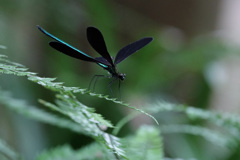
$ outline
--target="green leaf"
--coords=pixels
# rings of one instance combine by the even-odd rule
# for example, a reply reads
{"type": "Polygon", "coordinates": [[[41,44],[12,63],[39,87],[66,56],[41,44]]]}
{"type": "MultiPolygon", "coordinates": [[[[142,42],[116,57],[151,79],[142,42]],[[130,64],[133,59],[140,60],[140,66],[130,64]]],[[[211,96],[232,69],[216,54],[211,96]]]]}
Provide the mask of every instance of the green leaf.
{"type": "Polygon", "coordinates": [[[205,127],[196,126],[186,125],[162,125],[160,128],[162,133],[182,133],[189,134],[202,137],[208,141],[213,143],[214,144],[224,147],[229,147],[233,148],[237,146],[237,142],[233,139],[232,138],[222,134],[218,132],[213,130],[214,129],[209,129],[205,127]]]}
{"type": "MultiPolygon", "coordinates": [[[[185,113],[188,118],[194,120],[205,120],[212,123],[213,124],[220,127],[226,131],[222,132],[219,130],[213,131],[213,129],[207,129],[207,127],[200,128],[198,127],[191,127],[186,125],[182,125],[177,127],[177,125],[173,127],[169,125],[169,129],[172,128],[172,131],[176,130],[192,134],[197,134],[212,142],[214,142],[209,139],[219,139],[219,141],[218,145],[219,145],[230,148],[235,148],[237,144],[236,140],[240,141],[240,131],[239,133],[240,127],[240,119],[239,115],[227,113],[221,113],[223,112],[205,110],[188,106],[168,103],[166,102],[157,102],[154,104],[152,104],[146,107],[148,111],[152,113],[156,113],[168,111],[175,112],[180,112],[185,113]]],[[[164,126],[165,129],[168,126],[164,126]]]]}
{"type": "Polygon", "coordinates": [[[163,160],[163,155],[164,157],[163,150],[162,139],[160,134],[159,129],[153,126],[149,126],[145,125],[146,126],[142,126],[137,132],[135,136],[132,136],[126,139],[129,150],[128,148],[127,152],[128,153],[126,153],[131,160],[137,160],[141,159],[148,160],[163,160]]]}
{"type": "MultiPolygon", "coordinates": [[[[157,120],[151,115],[140,109],[130,105],[121,101],[119,101],[114,98],[108,98],[108,94],[106,97],[106,95],[98,94],[87,91],[85,90],[87,89],[80,89],[77,87],[68,87],[61,85],[64,83],[60,82],[54,82],[55,78],[43,78],[35,75],[37,74],[32,72],[27,72],[27,68],[24,67],[24,66],[14,62],[9,61],[6,56],[2,55],[0,55],[0,62],[4,63],[6,63],[7,64],[2,64],[0,63],[0,73],[9,74],[13,74],[19,76],[27,76],[27,77],[29,80],[39,84],[40,85],[44,87],[53,91],[54,91],[67,94],[68,95],[73,95],[73,93],[87,94],[91,96],[96,96],[94,97],[102,98],[106,100],[111,101],[113,102],[137,111],[142,113],[150,117],[158,124],[157,120]]],[[[101,121],[104,121],[102,118],[101,121]]]]}
{"type": "Polygon", "coordinates": [[[16,160],[20,159],[20,157],[18,153],[15,153],[17,152],[13,150],[6,142],[1,139],[0,140],[0,156],[1,160],[6,160],[4,159],[8,160],[9,159],[16,160]]]}
{"type": "Polygon", "coordinates": [[[79,125],[66,118],[60,117],[50,113],[51,112],[46,112],[43,110],[36,108],[38,107],[32,106],[27,104],[24,100],[16,99],[12,97],[11,96],[9,92],[3,91],[0,88],[0,104],[2,104],[6,107],[18,113],[30,118],[49,124],[57,126],[64,128],[66,128],[79,133],[85,133],[79,126],[79,125]]]}
{"type": "Polygon", "coordinates": [[[0,45],[0,49],[7,49],[7,47],[2,45],[0,45]]]}
{"type": "Polygon", "coordinates": [[[106,158],[103,151],[100,150],[102,150],[100,145],[96,145],[90,145],[86,147],[85,151],[79,150],[74,150],[68,145],[59,146],[53,149],[51,149],[42,153],[37,156],[37,160],[87,160],[85,159],[92,160],[97,160],[104,159],[106,158]]]}
{"type": "MultiPolygon", "coordinates": [[[[26,107],[23,101],[15,99],[6,95],[1,97],[0,103],[4,104],[10,108],[14,109],[20,113],[27,115],[29,117],[59,126],[65,127],[70,129],[76,131],[80,132],[93,138],[105,145],[113,155],[121,157],[126,159],[124,152],[121,148],[121,144],[119,139],[115,138],[111,135],[106,133],[101,130],[101,126],[112,127],[114,126],[111,123],[103,118],[100,114],[94,113],[96,111],[94,109],[86,106],[77,100],[74,94],[75,93],[87,94],[86,90],[75,87],[67,87],[63,86],[61,82],[54,82],[55,78],[42,78],[31,72],[27,72],[27,68],[21,65],[12,62],[6,59],[6,57],[0,55],[0,72],[6,74],[11,74],[19,76],[26,76],[29,80],[34,82],[52,91],[56,92],[56,104],[40,100],[41,103],[50,108],[66,116],[66,118],[61,118],[43,112],[34,108],[26,107]],[[111,137],[111,143],[109,143],[108,139],[105,137],[111,137]],[[72,122],[68,120],[71,118],[72,122]],[[58,118],[60,121],[56,121],[58,118]]],[[[103,95],[99,95],[96,97],[100,97],[103,95]]]]}

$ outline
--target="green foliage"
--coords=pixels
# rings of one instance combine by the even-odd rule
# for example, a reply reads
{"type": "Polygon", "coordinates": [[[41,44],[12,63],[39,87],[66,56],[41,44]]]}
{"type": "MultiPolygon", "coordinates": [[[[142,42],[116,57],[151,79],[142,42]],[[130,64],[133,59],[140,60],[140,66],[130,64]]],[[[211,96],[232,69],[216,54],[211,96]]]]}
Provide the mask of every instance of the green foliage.
{"type": "MultiPolygon", "coordinates": [[[[0,64],[0,73],[9,74],[13,74],[19,76],[27,76],[28,80],[35,82],[44,87],[53,91],[61,93],[58,95],[61,96],[63,101],[64,100],[69,102],[73,102],[77,100],[73,93],[90,94],[88,95],[95,96],[101,98],[117,103],[122,104],[122,105],[127,107],[138,111],[145,114],[150,117],[157,123],[158,123],[156,119],[154,117],[140,109],[134,107],[121,101],[116,100],[115,98],[111,98],[110,99],[108,95],[105,96],[100,94],[96,94],[89,91],[86,91],[86,89],[81,89],[77,87],[66,87],[62,85],[64,83],[60,82],[55,82],[53,81],[57,78],[43,78],[35,75],[37,74],[32,72],[27,72],[27,68],[20,64],[9,61],[8,61],[4,55],[0,55],[0,62],[5,62],[2,64],[0,64]]],[[[100,116],[95,113],[92,112],[95,110],[91,110],[92,113],[91,118],[96,118],[102,122],[103,122],[103,125],[109,125],[109,122],[104,121],[100,116]]],[[[75,105],[79,105],[84,106],[79,102],[75,105]]]]}
{"type": "Polygon", "coordinates": [[[6,49],[6,47],[2,45],[0,45],[0,49],[6,49]]]}
{"type": "Polygon", "coordinates": [[[160,134],[160,133],[157,127],[149,126],[143,126],[137,131],[136,135],[128,137],[126,140],[128,140],[129,149],[127,152],[128,157],[132,160],[132,159],[141,160],[139,159],[150,160],[161,160],[163,159],[163,155],[162,140],[160,134]]]}
{"type": "Polygon", "coordinates": [[[91,144],[79,150],[73,150],[69,145],[59,146],[44,152],[39,155],[38,154],[37,160],[67,160],[65,159],[74,160],[87,160],[85,159],[92,160],[97,160],[106,159],[110,159],[111,155],[110,157],[107,157],[99,144],[95,143],[93,144],[91,144]]]}
{"type": "Polygon", "coordinates": [[[99,94],[95,94],[79,88],[75,87],[67,87],[63,86],[61,82],[54,82],[55,78],[43,78],[35,75],[36,73],[26,71],[28,69],[19,64],[10,61],[6,59],[6,56],[0,55],[0,72],[6,74],[11,74],[19,76],[27,76],[28,80],[32,81],[50,90],[57,92],[55,104],[41,100],[39,102],[53,110],[58,112],[66,116],[67,118],[61,118],[51,115],[40,110],[36,109],[36,107],[28,107],[24,102],[20,100],[16,100],[10,97],[6,94],[2,93],[3,94],[1,98],[3,104],[20,112],[32,118],[53,124],[63,127],[67,127],[73,130],[92,137],[93,138],[105,145],[105,147],[111,150],[117,156],[124,157],[124,151],[120,148],[121,144],[119,139],[109,134],[103,132],[100,128],[101,125],[108,127],[114,127],[110,122],[106,120],[100,115],[94,112],[94,109],[86,106],[77,100],[74,93],[88,94],[92,96],[96,96],[100,98],[105,98],[106,100],[110,100],[116,103],[118,103],[146,114],[153,118],[157,122],[152,116],[141,110],[130,106],[114,99],[108,98],[107,96],[103,96],[99,94]],[[74,123],[68,120],[69,117],[74,123]],[[78,127],[74,127],[77,125],[78,123],[78,127]]]}
{"type": "Polygon", "coordinates": [[[17,152],[13,150],[4,140],[0,139],[0,159],[3,160],[11,159],[14,160],[20,159],[20,156],[16,153],[17,152]]]}
{"type": "Polygon", "coordinates": [[[210,125],[206,125],[206,127],[193,126],[187,125],[167,125],[161,126],[162,130],[162,132],[169,132],[173,133],[176,132],[181,133],[186,133],[194,135],[202,136],[206,139],[212,142],[218,142],[214,144],[223,146],[229,148],[233,148],[237,147],[240,135],[240,119],[238,115],[231,114],[227,113],[223,113],[219,112],[200,109],[188,106],[172,104],[164,102],[157,102],[159,103],[152,104],[148,107],[147,107],[149,112],[153,113],[166,112],[174,112],[185,113],[185,114],[190,120],[195,121],[200,120],[204,120],[212,124],[210,125]],[[220,127],[217,130],[216,127],[220,127]]]}
{"type": "MultiPolygon", "coordinates": [[[[22,65],[8,61],[6,58],[6,56],[0,55],[0,60],[3,64],[0,64],[0,72],[6,74],[13,74],[19,76],[27,76],[29,80],[35,82],[44,87],[53,91],[58,92],[56,101],[56,105],[50,103],[43,100],[40,100],[41,103],[55,111],[57,111],[64,115],[68,117],[78,124],[78,128],[80,128],[81,133],[88,135],[102,143],[108,148],[112,150],[117,156],[124,157],[124,153],[122,149],[120,149],[120,144],[119,139],[105,133],[99,128],[99,125],[103,125],[107,127],[113,127],[111,123],[105,120],[98,114],[94,113],[94,109],[88,107],[79,102],[74,95],[73,92],[90,93],[84,91],[86,90],[79,89],[75,87],[68,87],[62,86],[62,83],[57,82],[53,82],[56,78],[43,78],[36,76],[36,74],[31,72],[27,72],[27,69],[22,66],[22,65]]],[[[13,100],[5,101],[11,97],[3,97],[2,102],[7,106],[26,107],[20,103],[13,100]]],[[[43,117],[41,117],[37,120],[43,120],[45,115],[44,116],[44,112],[40,112],[43,117]]],[[[38,115],[37,110],[30,112],[37,115],[38,115]]],[[[29,112],[29,110],[24,110],[25,112],[29,112]]],[[[48,114],[46,116],[50,117],[48,114]]]]}
{"type": "MultiPolygon", "coordinates": [[[[180,133],[201,137],[213,144],[230,150],[237,149],[240,139],[240,119],[238,115],[205,110],[183,105],[178,105],[165,102],[158,102],[150,104],[145,107],[144,111],[136,108],[117,100],[98,94],[93,93],[77,87],[66,87],[60,82],[55,82],[55,78],[45,78],[39,77],[36,73],[30,72],[22,65],[8,60],[5,55],[0,55],[0,74],[10,74],[18,76],[25,76],[27,79],[40,85],[51,91],[56,92],[55,97],[55,102],[50,102],[40,99],[39,102],[44,106],[52,110],[54,112],[47,112],[34,106],[30,105],[24,100],[14,98],[9,92],[0,89],[0,103],[6,107],[26,117],[59,127],[68,129],[74,132],[88,136],[94,139],[96,142],[76,150],[71,148],[68,144],[50,149],[43,152],[37,156],[37,160],[57,160],[62,159],[81,160],[90,159],[88,160],[105,159],[126,159],[137,160],[141,159],[148,160],[164,160],[163,143],[163,135],[167,134],[180,133]],[[171,112],[182,113],[188,118],[190,122],[199,121],[204,121],[203,125],[173,124],[149,125],[144,125],[139,128],[135,134],[129,135],[121,139],[116,136],[125,124],[144,113],[153,118],[150,114],[146,112],[157,115],[166,112],[171,112]],[[85,105],[78,100],[76,96],[78,93],[105,99],[106,100],[139,111],[128,115],[121,120],[115,127],[110,121],[106,120],[92,108],[85,105]],[[104,131],[103,128],[113,128],[113,135],[104,131]],[[59,114],[54,114],[55,111],[59,114]]],[[[4,142],[0,140],[0,159],[20,159],[20,156],[4,142]]]]}
{"type": "MultiPolygon", "coordinates": [[[[159,131],[156,127],[150,126],[143,126],[137,131],[136,135],[130,136],[124,139],[123,143],[127,146],[127,157],[132,160],[138,160],[142,159],[147,160],[162,160],[163,158],[162,146],[162,142],[159,131]]],[[[111,155],[107,155],[106,153],[101,146],[97,143],[93,143],[91,144],[86,146],[79,150],[73,150],[70,146],[66,145],[57,147],[53,149],[51,149],[40,154],[37,158],[37,160],[63,160],[67,159],[76,160],[74,159],[83,160],[87,159],[90,160],[114,159],[117,159],[111,155]]]]}
{"type": "Polygon", "coordinates": [[[205,139],[214,144],[224,147],[232,148],[236,147],[237,143],[236,143],[234,138],[232,137],[228,137],[228,135],[225,135],[213,130],[214,129],[210,129],[203,127],[187,125],[164,125],[162,126],[161,127],[161,131],[166,134],[167,133],[182,133],[189,134],[197,136],[201,136],[205,139]]]}

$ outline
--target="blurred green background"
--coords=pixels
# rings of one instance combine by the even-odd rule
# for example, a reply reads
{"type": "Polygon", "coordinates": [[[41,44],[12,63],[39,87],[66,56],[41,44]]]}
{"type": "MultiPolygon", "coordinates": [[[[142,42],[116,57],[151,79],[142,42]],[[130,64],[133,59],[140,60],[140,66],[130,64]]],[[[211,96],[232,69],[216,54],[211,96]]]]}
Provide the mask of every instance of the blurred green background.
{"type": "MultiPolygon", "coordinates": [[[[214,108],[216,101],[223,98],[214,88],[221,78],[217,76],[223,72],[225,64],[238,63],[238,54],[231,54],[236,52],[237,47],[229,47],[217,33],[222,12],[220,1],[214,0],[209,1],[173,0],[168,1],[162,0],[152,0],[148,1],[134,0],[130,1],[124,0],[53,0],[49,1],[25,0],[15,0],[7,1],[1,0],[0,5],[0,45],[7,46],[5,50],[1,49],[1,54],[7,55],[11,60],[23,64],[43,77],[57,77],[57,81],[61,81],[67,86],[76,86],[82,88],[87,88],[92,76],[96,74],[106,74],[105,70],[92,63],[83,62],[64,55],[49,47],[48,43],[51,39],[40,32],[35,25],[39,25],[54,35],[84,52],[94,57],[100,56],[89,46],[86,37],[86,26],[94,26],[100,29],[104,36],[109,52],[113,57],[124,46],[141,38],[152,36],[154,41],[118,65],[119,72],[127,74],[126,80],[121,85],[121,92],[123,100],[137,106],[142,106],[147,103],[159,100],[184,104],[209,109],[214,108]],[[227,63],[223,60],[229,56],[227,63]]],[[[91,142],[90,138],[78,135],[66,130],[34,122],[0,107],[0,135],[25,155],[27,159],[31,159],[44,148],[69,143],[74,147],[78,148],[91,142]]],[[[208,142],[203,142],[195,137],[175,134],[165,136],[166,156],[189,158],[194,157],[201,159],[210,159],[217,158],[227,159],[230,153],[216,146],[212,147],[208,142]],[[184,144],[187,148],[181,148],[184,144]]],[[[12,92],[15,97],[27,99],[30,104],[40,106],[36,100],[40,98],[51,101],[54,97],[52,93],[47,92],[42,88],[22,78],[3,75],[0,80],[1,87],[12,92]]],[[[129,112],[104,101],[85,95],[78,98],[89,107],[93,107],[107,119],[111,120],[115,124],[129,112]]],[[[176,123],[188,123],[184,116],[170,113],[162,115],[156,115],[161,124],[176,123]]],[[[120,132],[121,137],[131,134],[142,123],[153,123],[143,117],[140,121],[131,123],[120,132]]],[[[96,86],[96,93],[109,94],[107,85],[111,79],[100,79],[96,86]]],[[[117,83],[112,89],[117,93],[117,83]]],[[[238,111],[235,107],[229,111],[238,111]]],[[[229,109],[219,108],[225,110],[229,109]]]]}

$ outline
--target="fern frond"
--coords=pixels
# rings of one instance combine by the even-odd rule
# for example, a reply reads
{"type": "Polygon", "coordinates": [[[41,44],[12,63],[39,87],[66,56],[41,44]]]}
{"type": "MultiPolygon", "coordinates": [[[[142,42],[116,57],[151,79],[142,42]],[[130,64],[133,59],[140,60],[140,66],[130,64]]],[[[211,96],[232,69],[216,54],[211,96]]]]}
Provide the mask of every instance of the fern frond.
{"type": "MultiPolygon", "coordinates": [[[[205,110],[188,106],[182,105],[174,104],[163,102],[157,102],[157,103],[150,105],[146,107],[147,111],[153,114],[155,113],[167,111],[178,112],[186,113],[184,114],[191,119],[197,119],[206,120],[206,121],[216,125],[217,126],[221,127],[224,131],[223,133],[217,133],[221,131],[215,131],[215,132],[211,129],[195,127],[185,126],[180,126],[175,128],[175,129],[182,130],[182,132],[187,132],[193,134],[197,134],[204,137],[204,138],[208,140],[219,139],[218,144],[230,148],[232,147],[235,148],[237,144],[240,140],[240,116],[232,113],[225,113],[217,111],[213,111],[205,110]]],[[[172,128],[171,125],[170,128],[172,128]]]]}
{"type": "Polygon", "coordinates": [[[114,158],[110,155],[106,155],[104,152],[104,151],[100,145],[96,143],[94,143],[78,150],[75,150],[70,147],[72,146],[67,145],[59,146],[57,147],[44,152],[38,155],[36,159],[39,160],[87,160],[99,160],[106,159],[110,159],[114,158]],[[90,153],[92,154],[89,154],[90,153]]]}
{"type": "MultiPolygon", "coordinates": [[[[155,127],[149,126],[142,126],[137,132],[135,135],[128,137],[123,140],[126,145],[127,146],[128,146],[127,154],[129,158],[129,159],[134,160],[144,159],[145,160],[163,160],[163,152],[162,141],[159,130],[155,127]]],[[[37,158],[37,160],[63,160],[67,159],[71,160],[75,159],[84,160],[86,159],[91,160],[100,160],[104,159],[109,160],[116,159],[117,158],[112,155],[104,151],[102,146],[96,143],[91,143],[93,144],[88,145],[77,150],[73,150],[70,146],[66,145],[58,147],[55,148],[44,152],[40,154],[37,158]]],[[[106,134],[105,139],[109,139],[108,140],[104,140],[104,142],[108,141],[108,146],[112,146],[112,150],[114,150],[115,146],[120,144],[115,144],[113,143],[117,141],[116,140],[112,140],[118,138],[113,136],[109,137],[110,136],[106,134]]],[[[102,138],[103,137],[99,137],[101,142],[102,138]]],[[[121,151],[116,151],[119,152],[121,151]]]]}
{"type": "Polygon", "coordinates": [[[185,159],[181,158],[165,158],[162,160],[197,160],[199,159],[191,158],[185,159]]]}
{"type": "Polygon", "coordinates": [[[188,106],[183,105],[175,104],[164,102],[157,102],[154,104],[152,104],[146,107],[146,110],[152,114],[165,111],[169,111],[182,112],[186,114],[189,118],[194,119],[200,119],[207,120],[219,126],[227,128],[229,132],[233,133],[232,134],[237,136],[240,135],[240,119],[239,115],[231,113],[225,113],[218,111],[213,111],[205,110],[188,106]]]}
{"type": "Polygon", "coordinates": [[[1,160],[7,159],[18,160],[18,159],[20,160],[20,158],[19,154],[10,147],[4,140],[0,139],[0,156],[1,160]]]}
{"type": "Polygon", "coordinates": [[[4,91],[0,89],[0,104],[2,104],[6,107],[12,110],[29,118],[33,119],[49,124],[72,130],[72,131],[84,134],[86,134],[83,129],[79,127],[79,125],[66,118],[60,117],[50,113],[51,112],[46,112],[43,110],[37,108],[37,107],[29,105],[23,100],[13,98],[9,92],[5,91],[4,91]]]}
{"type": "MultiPolygon", "coordinates": [[[[56,105],[40,100],[44,104],[49,107],[71,118],[77,124],[79,129],[78,131],[91,137],[99,141],[99,137],[100,137],[107,142],[102,143],[105,144],[105,147],[112,149],[112,145],[110,145],[105,138],[106,134],[99,128],[99,125],[104,125],[108,127],[113,127],[111,123],[107,121],[101,116],[98,114],[94,113],[94,109],[88,107],[84,105],[78,101],[73,93],[75,90],[82,91],[84,94],[83,90],[76,87],[66,87],[61,84],[63,83],[54,82],[55,78],[43,78],[38,76],[34,73],[28,72],[26,68],[20,64],[14,63],[5,58],[7,57],[0,54],[0,73],[9,74],[13,74],[19,76],[26,76],[30,80],[37,83],[42,86],[50,90],[57,92],[57,96],[56,105]]],[[[50,119],[50,124],[51,122],[55,125],[60,125],[70,123],[63,118],[60,124],[60,122],[52,121],[54,117],[54,120],[59,119],[57,118],[53,116],[32,108],[28,111],[25,107],[21,102],[8,99],[10,97],[1,97],[2,103],[11,107],[26,115],[27,114],[31,113],[33,118],[43,121],[47,121],[50,119]],[[64,121],[66,123],[61,123],[64,121]],[[43,117],[38,116],[42,115],[43,117]],[[46,119],[47,116],[49,119],[46,119]]],[[[125,158],[124,153],[120,147],[120,140],[112,138],[112,144],[119,144],[119,145],[114,145],[112,152],[117,156],[125,158]]],[[[75,124],[71,123],[73,125],[69,125],[69,128],[73,127],[74,129],[75,124]]],[[[111,137],[111,135],[108,136],[111,137]]]]}
{"type": "Polygon", "coordinates": [[[36,77],[36,73],[26,71],[28,70],[28,69],[24,67],[24,66],[14,62],[9,61],[6,56],[2,55],[0,55],[0,62],[5,62],[0,64],[0,73],[9,74],[13,74],[19,76],[27,76],[28,79],[48,89],[50,89],[53,91],[62,93],[66,94],[70,96],[74,96],[73,94],[75,93],[86,94],[107,100],[121,105],[137,111],[142,113],[150,117],[158,124],[157,120],[151,115],[144,111],[140,109],[130,105],[121,101],[119,101],[114,98],[109,98],[109,96],[107,95],[98,94],[90,92],[85,89],[81,89],[77,87],[68,87],[61,85],[64,83],[60,82],[54,82],[55,78],[44,78],[37,76],[36,77]]]}
{"type": "Polygon", "coordinates": [[[61,107],[65,107],[66,111],[61,108],[60,108],[55,105],[45,101],[41,100],[39,101],[43,104],[54,110],[59,112],[70,117],[73,121],[69,120],[69,119],[57,116],[48,112],[46,112],[37,108],[33,106],[28,105],[25,101],[12,98],[8,92],[0,90],[0,103],[9,108],[15,111],[28,117],[42,122],[69,129],[75,132],[76,132],[90,136],[103,144],[114,153],[121,157],[125,158],[124,152],[121,148],[121,144],[119,139],[102,131],[97,127],[96,122],[94,122],[86,118],[85,116],[81,115],[81,113],[78,108],[77,111],[73,108],[67,109],[67,106],[63,106],[61,107]],[[108,137],[112,137],[110,142],[108,137]],[[74,112],[76,111],[77,113],[74,112]]]}
{"type": "Polygon", "coordinates": [[[144,125],[140,127],[135,136],[132,136],[126,139],[126,145],[130,146],[127,148],[129,148],[126,153],[131,160],[137,160],[141,159],[148,160],[163,160],[164,155],[163,150],[163,144],[162,139],[160,135],[159,129],[157,127],[144,125]]]}
{"type": "Polygon", "coordinates": [[[0,45],[0,49],[7,49],[7,47],[2,45],[0,45]]]}
{"type": "Polygon", "coordinates": [[[119,159],[119,156],[125,159],[129,159],[125,156],[125,152],[122,148],[121,150],[122,144],[120,142],[121,140],[119,138],[109,134],[105,133],[102,135],[97,137],[97,140],[101,142],[111,150],[115,153],[116,153],[115,155],[115,159],[119,159]]]}
{"type": "Polygon", "coordinates": [[[187,125],[162,125],[160,128],[162,133],[182,133],[189,134],[202,137],[208,141],[213,143],[214,144],[224,147],[233,148],[237,146],[237,142],[233,139],[227,135],[224,135],[218,132],[213,130],[214,129],[209,129],[204,127],[187,125]]]}

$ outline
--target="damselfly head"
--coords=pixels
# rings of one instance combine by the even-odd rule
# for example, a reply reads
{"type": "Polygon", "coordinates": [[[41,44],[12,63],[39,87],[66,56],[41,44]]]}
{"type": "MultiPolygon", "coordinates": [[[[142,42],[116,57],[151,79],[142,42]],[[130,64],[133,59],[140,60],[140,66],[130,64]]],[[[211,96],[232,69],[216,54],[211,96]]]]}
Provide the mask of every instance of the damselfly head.
{"type": "Polygon", "coordinates": [[[122,81],[126,78],[126,74],[122,73],[118,75],[118,78],[122,81]]]}

